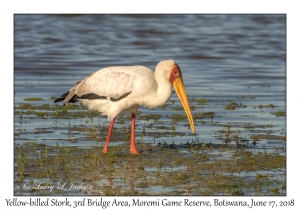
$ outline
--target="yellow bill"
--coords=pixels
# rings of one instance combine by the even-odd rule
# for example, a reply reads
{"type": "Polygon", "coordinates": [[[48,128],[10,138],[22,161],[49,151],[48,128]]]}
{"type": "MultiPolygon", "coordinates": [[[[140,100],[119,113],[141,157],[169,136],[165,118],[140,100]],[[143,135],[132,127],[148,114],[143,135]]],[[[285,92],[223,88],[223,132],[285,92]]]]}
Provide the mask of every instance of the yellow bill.
{"type": "Polygon", "coordinates": [[[178,96],[185,111],[189,121],[192,132],[193,133],[195,133],[195,129],[194,122],[190,109],[188,102],[188,100],[185,89],[183,81],[181,77],[179,77],[175,79],[173,83],[173,86],[178,96]]]}

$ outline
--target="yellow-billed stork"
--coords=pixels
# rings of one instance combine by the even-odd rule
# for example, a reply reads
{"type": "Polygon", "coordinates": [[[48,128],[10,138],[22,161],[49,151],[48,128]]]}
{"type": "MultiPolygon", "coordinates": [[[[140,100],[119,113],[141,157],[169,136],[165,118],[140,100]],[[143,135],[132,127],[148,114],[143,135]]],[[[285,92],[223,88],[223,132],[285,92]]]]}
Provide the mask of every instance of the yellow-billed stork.
{"type": "Polygon", "coordinates": [[[108,153],[108,146],[112,132],[115,118],[120,112],[126,112],[132,115],[132,121],[130,147],[130,152],[133,154],[138,154],[135,142],[135,115],[140,105],[149,108],[159,107],[167,102],[171,95],[171,84],[172,84],[180,100],[188,118],[192,132],[193,134],[195,132],[195,128],[193,118],[190,109],[182,77],[181,70],[174,60],[163,60],[158,63],[154,72],[149,68],[142,66],[116,66],[103,68],[91,74],[78,83],[54,102],[63,101],[63,104],[72,103],[80,101],[91,110],[97,110],[103,115],[107,115],[109,120],[111,120],[110,126],[105,144],[103,148],[103,153],[108,153]]]}

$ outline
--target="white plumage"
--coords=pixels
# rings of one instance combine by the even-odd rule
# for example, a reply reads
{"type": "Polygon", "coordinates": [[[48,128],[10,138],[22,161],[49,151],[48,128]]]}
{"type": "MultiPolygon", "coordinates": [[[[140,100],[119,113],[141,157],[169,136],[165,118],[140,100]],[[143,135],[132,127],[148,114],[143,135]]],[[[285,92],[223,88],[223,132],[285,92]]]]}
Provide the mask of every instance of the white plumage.
{"type": "MultiPolygon", "coordinates": [[[[140,106],[152,108],[165,104],[170,97],[171,93],[171,85],[173,84],[176,91],[186,112],[191,125],[192,130],[194,133],[194,126],[193,119],[190,112],[179,66],[175,62],[174,60],[166,60],[158,63],[154,73],[150,68],[142,66],[117,66],[104,68],[86,77],[80,82],[70,89],[70,91],[62,95],[62,97],[54,101],[57,102],[63,100],[64,105],[70,102],[80,101],[91,110],[96,110],[107,116],[112,122],[106,143],[107,147],[109,140],[115,117],[122,111],[132,114],[132,122],[134,127],[135,118],[135,114],[140,106]]],[[[132,138],[135,137],[134,132],[132,135],[130,147],[131,153],[137,154],[134,141],[132,138]]],[[[107,148],[103,151],[107,154],[107,148]]]]}

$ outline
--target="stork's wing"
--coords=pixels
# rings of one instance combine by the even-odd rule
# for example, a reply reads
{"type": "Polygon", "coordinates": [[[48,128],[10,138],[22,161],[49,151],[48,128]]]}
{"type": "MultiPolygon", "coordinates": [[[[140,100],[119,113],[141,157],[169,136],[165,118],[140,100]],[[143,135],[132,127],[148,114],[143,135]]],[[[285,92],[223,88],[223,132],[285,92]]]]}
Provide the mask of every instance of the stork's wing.
{"type": "Polygon", "coordinates": [[[145,71],[146,67],[138,66],[117,66],[115,67],[110,67],[102,69],[85,77],[82,81],[78,83],[73,87],[66,93],[61,96],[62,97],[57,99],[53,102],[63,101],[64,105],[67,103],[73,103],[80,99],[87,99],[91,100],[96,99],[104,99],[113,101],[117,101],[122,99],[129,95],[133,91],[135,81],[143,71],[145,71]]]}

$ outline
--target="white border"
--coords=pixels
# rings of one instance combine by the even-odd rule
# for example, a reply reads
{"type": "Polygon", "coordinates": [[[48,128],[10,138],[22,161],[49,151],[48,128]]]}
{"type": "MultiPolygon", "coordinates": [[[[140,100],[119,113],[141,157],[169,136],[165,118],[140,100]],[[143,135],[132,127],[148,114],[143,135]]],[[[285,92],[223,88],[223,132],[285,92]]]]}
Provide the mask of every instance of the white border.
{"type": "MultiPolygon", "coordinates": [[[[285,200],[296,199],[296,206],[299,206],[299,173],[299,145],[300,140],[298,131],[300,126],[298,117],[299,109],[299,77],[300,67],[299,63],[300,57],[299,48],[300,32],[299,28],[300,22],[299,7],[296,1],[276,1],[272,0],[232,1],[213,0],[209,1],[159,1],[110,1],[64,1],[60,0],[44,1],[32,0],[28,1],[11,1],[5,0],[1,2],[1,31],[0,35],[1,51],[1,95],[2,100],[1,109],[2,113],[1,124],[1,176],[0,205],[7,208],[5,198],[13,198],[13,114],[13,25],[13,14],[16,13],[198,13],[283,13],[287,14],[287,122],[287,196],[273,197],[254,197],[254,199],[271,200],[285,200]]],[[[248,200],[252,197],[224,197],[227,200],[248,200]]],[[[191,197],[194,199],[213,200],[215,197],[191,197]]],[[[174,200],[183,200],[183,197],[167,197],[167,199],[174,200]]],[[[154,200],[158,197],[140,197],[144,200],[154,200]]],[[[70,197],[69,200],[79,200],[81,197],[70,197]]],[[[131,197],[117,197],[120,199],[131,200],[131,197]]],[[[113,200],[115,197],[106,197],[107,200],[113,200]]],[[[221,200],[223,197],[216,197],[221,200]]]]}

